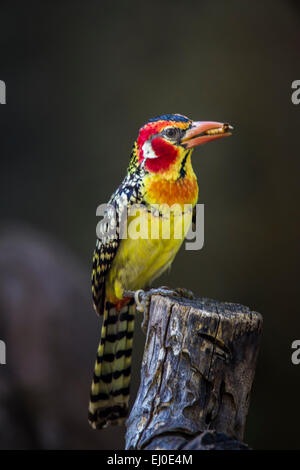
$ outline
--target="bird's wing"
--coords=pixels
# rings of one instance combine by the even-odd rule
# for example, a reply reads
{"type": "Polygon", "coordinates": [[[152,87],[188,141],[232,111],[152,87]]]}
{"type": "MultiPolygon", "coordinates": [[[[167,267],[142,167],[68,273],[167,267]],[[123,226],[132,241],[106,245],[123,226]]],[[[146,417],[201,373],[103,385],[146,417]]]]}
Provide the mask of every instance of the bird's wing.
{"type": "Polygon", "coordinates": [[[98,234],[102,237],[97,239],[96,246],[93,256],[92,283],[92,289],[94,308],[99,315],[103,315],[105,298],[105,279],[121,242],[120,233],[124,219],[123,218],[127,213],[127,209],[131,204],[141,203],[141,195],[135,180],[125,178],[121,185],[112,196],[109,202],[103,218],[98,226],[98,234]]]}
{"type": "Polygon", "coordinates": [[[94,307],[96,311],[99,315],[102,315],[104,310],[105,292],[105,277],[110,268],[111,264],[119,246],[120,240],[117,235],[113,240],[102,240],[98,239],[96,245],[93,256],[92,283],[92,291],[94,307]]]}

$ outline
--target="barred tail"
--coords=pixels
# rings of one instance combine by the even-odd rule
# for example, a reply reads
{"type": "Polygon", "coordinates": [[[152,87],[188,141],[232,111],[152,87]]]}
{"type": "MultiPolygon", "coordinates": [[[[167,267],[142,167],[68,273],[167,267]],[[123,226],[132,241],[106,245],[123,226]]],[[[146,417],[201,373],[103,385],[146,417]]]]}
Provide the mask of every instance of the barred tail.
{"type": "Polygon", "coordinates": [[[125,419],[128,413],[129,389],[131,369],[132,346],[135,314],[135,305],[132,300],[128,305],[124,307],[118,312],[114,306],[106,302],[101,333],[101,338],[98,349],[91,391],[89,407],[89,423],[95,429],[100,429],[105,427],[110,424],[121,424],[125,419]]]}

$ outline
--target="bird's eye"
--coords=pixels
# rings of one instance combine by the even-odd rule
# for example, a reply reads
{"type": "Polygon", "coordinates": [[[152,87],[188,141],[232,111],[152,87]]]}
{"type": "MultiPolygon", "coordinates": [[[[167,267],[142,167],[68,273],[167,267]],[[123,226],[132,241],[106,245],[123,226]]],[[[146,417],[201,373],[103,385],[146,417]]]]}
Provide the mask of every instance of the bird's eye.
{"type": "Polygon", "coordinates": [[[178,135],[178,129],[174,128],[175,127],[170,127],[165,130],[165,133],[168,138],[176,138],[178,135]]]}

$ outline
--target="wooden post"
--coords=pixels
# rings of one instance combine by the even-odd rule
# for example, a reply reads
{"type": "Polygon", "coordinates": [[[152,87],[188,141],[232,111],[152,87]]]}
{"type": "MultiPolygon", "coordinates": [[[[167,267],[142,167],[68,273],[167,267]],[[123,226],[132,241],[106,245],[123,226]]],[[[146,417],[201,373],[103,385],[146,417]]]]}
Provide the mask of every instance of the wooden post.
{"type": "Polygon", "coordinates": [[[126,449],[167,449],[238,448],[247,448],[242,442],[262,329],[262,316],[242,305],[205,299],[191,299],[153,294],[151,298],[149,317],[141,374],[141,382],[137,397],[127,422],[126,449]]]}

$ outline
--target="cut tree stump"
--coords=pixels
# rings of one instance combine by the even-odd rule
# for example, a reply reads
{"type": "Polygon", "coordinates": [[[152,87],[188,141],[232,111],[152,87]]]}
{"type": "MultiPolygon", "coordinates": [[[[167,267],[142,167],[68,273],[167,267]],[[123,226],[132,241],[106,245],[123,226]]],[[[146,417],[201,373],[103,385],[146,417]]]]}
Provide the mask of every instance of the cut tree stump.
{"type": "Polygon", "coordinates": [[[243,439],[251,389],[254,377],[262,326],[262,316],[242,305],[205,299],[190,299],[153,294],[151,299],[145,347],[141,372],[141,382],[137,397],[127,422],[126,449],[161,449],[248,448],[245,444],[241,443],[243,439]]]}

